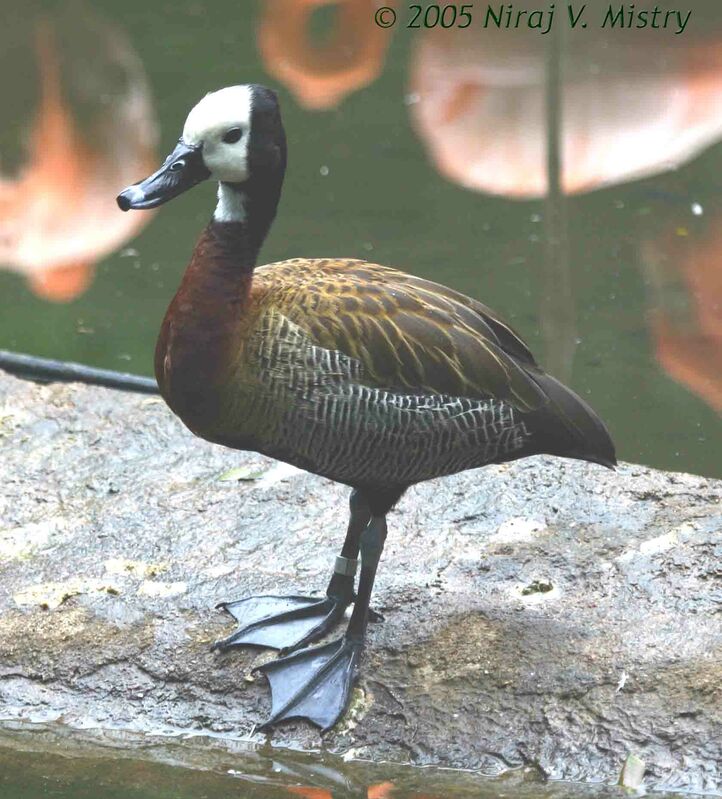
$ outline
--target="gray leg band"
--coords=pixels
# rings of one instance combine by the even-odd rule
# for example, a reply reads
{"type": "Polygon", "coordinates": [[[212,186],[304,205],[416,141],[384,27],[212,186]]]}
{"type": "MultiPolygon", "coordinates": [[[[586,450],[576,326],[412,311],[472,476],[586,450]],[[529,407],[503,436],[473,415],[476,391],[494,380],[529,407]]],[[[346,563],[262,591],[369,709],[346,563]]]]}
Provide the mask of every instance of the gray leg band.
{"type": "Polygon", "coordinates": [[[340,555],[336,557],[334,572],[341,575],[348,576],[355,576],[358,564],[358,560],[344,557],[340,555]]]}

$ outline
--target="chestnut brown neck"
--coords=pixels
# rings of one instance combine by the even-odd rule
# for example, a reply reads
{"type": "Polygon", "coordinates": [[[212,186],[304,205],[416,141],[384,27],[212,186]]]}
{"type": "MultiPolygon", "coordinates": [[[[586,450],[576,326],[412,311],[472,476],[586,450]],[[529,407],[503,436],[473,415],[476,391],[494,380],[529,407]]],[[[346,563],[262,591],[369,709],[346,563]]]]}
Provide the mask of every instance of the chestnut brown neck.
{"type": "Polygon", "coordinates": [[[213,390],[223,379],[224,373],[233,360],[233,349],[238,327],[247,316],[251,294],[252,279],[258,248],[249,237],[247,227],[243,223],[211,221],[200,236],[180,286],[167,311],[156,346],[155,371],[161,393],[174,412],[194,431],[208,428],[219,413],[217,392],[213,390]]]}
{"type": "Polygon", "coordinates": [[[195,247],[191,263],[198,262],[213,275],[237,276],[239,280],[243,278],[248,279],[256,265],[261,244],[251,235],[246,221],[228,221],[220,222],[212,219],[205,228],[195,247]]]}
{"type": "Polygon", "coordinates": [[[218,281],[226,285],[235,283],[241,286],[250,286],[250,279],[257,262],[259,251],[275,214],[275,203],[270,210],[265,203],[261,205],[254,198],[246,193],[245,187],[221,183],[219,187],[218,204],[213,217],[201,235],[195,247],[189,270],[194,275],[194,279],[213,282],[218,281]]]}
{"type": "Polygon", "coordinates": [[[202,308],[206,318],[196,320],[197,325],[201,320],[204,325],[223,327],[223,322],[237,320],[239,312],[249,298],[253,273],[261,246],[275,215],[282,179],[282,172],[276,180],[268,179],[258,183],[250,179],[242,184],[219,183],[218,204],[213,217],[200,236],[170,313],[181,314],[184,307],[202,308]]]}

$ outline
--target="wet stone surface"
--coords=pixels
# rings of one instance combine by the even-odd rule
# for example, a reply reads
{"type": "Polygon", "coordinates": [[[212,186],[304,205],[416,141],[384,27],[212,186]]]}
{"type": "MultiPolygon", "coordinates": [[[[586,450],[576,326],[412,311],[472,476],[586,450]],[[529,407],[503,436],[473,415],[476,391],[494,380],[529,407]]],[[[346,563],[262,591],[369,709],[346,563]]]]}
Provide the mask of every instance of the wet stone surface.
{"type": "MultiPolygon", "coordinates": [[[[469,768],[495,773],[525,764],[554,779],[615,781],[630,752],[646,761],[645,787],[722,790],[722,482],[623,464],[616,474],[595,466],[549,458],[535,458],[463,474],[413,487],[390,516],[390,532],[375,591],[375,607],[386,619],[371,626],[358,690],[349,715],[323,741],[327,748],[356,757],[469,768]]],[[[214,609],[216,603],[257,593],[321,593],[345,532],[348,489],[249,453],[234,452],[199,441],[186,431],[159,400],[81,386],[38,386],[0,375],[0,718],[152,732],[204,732],[263,741],[253,729],[270,710],[267,684],[251,670],[275,654],[248,648],[217,655],[209,644],[233,630],[232,620],[214,609]]],[[[317,731],[301,723],[286,725],[271,735],[272,744],[315,749],[322,741],[317,731]]]]}

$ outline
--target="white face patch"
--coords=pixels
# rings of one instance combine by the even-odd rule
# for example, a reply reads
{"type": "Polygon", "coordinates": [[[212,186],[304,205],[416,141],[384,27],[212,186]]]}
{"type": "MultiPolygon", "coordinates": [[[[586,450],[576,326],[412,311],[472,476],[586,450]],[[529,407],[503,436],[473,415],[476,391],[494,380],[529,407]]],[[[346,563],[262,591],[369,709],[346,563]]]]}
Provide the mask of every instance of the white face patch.
{"type": "Polygon", "coordinates": [[[239,85],[225,88],[207,95],[194,106],[186,120],[182,136],[184,142],[195,145],[202,145],[202,159],[215,180],[238,183],[248,179],[248,152],[251,130],[252,92],[250,86],[239,85]],[[240,140],[233,142],[223,142],[224,135],[239,128],[241,132],[240,140]]]}

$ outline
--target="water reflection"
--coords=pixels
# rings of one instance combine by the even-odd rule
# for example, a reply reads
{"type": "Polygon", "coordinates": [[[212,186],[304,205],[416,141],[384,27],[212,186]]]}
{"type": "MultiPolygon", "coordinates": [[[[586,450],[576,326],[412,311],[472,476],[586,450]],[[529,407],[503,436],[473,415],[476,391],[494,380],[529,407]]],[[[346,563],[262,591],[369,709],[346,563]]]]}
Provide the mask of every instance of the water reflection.
{"type": "Polygon", "coordinates": [[[663,234],[659,239],[644,245],[644,263],[648,272],[652,311],[650,322],[658,361],[672,377],[686,386],[718,412],[722,412],[722,213],[717,212],[699,238],[691,238],[686,228],[677,226],[663,234]]]}
{"type": "Polygon", "coordinates": [[[25,4],[19,16],[9,15],[10,23],[1,35],[0,50],[4,54],[0,90],[4,107],[35,108],[30,119],[18,108],[27,125],[3,131],[3,175],[0,179],[0,265],[25,274],[35,294],[54,301],[68,301],[83,293],[93,279],[95,263],[128,241],[149,221],[145,215],[118,215],[113,196],[115,189],[155,166],[156,125],[149,90],[141,64],[123,33],[115,26],[101,20],[85,7],[73,5],[58,13],[29,13],[25,4]],[[24,58],[20,45],[35,58],[34,68],[24,72],[16,60],[24,58]],[[36,73],[35,86],[25,77],[36,73]],[[18,140],[9,143],[10,133],[18,140]]]}
{"type": "MultiPolygon", "coordinates": [[[[329,789],[306,786],[292,786],[288,788],[288,793],[308,799],[335,799],[333,794],[329,789]]],[[[399,792],[396,788],[394,782],[388,781],[374,784],[369,786],[365,794],[366,799],[389,799],[393,795],[400,796],[399,792]]],[[[431,796],[414,792],[406,795],[410,799],[435,799],[431,796]]],[[[362,790],[357,796],[362,797],[365,795],[362,790]]]]}
{"type": "Polygon", "coordinates": [[[544,365],[588,398],[611,425],[623,459],[709,474],[722,474],[720,411],[719,248],[713,225],[721,214],[722,115],[722,7],[717,0],[698,0],[686,33],[557,29],[547,36],[492,30],[410,30],[402,25],[409,4],[393,3],[402,20],[391,30],[380,30],[370,19],[378,0],[262,0],[243,8],[229,0],[185,0],[171,10],[97,0],[92,7],[66,4],[47,16],[11,0],[0,33],[0,88],[4,112],[0,135],[0,262],[29,278],[35,291],[59,299],[79,295],[92,276],[93,264],[100,258],[103,279],[72,305],[36,303],[14,275],[0,274],[0,347],[148,374],[159,321],[213,200],[211,186],[178,202],[164,224],[153,224],[131,241],[149,214],[119,214],[112,203],[118,189],[154,169],[154,117],[144,70],[160,100],[157,111],[169,130],[177,130],[189,103],[210,89],[246,80],[270,84],[281,92],[290,146],[290,167],[279,217],[262,256],[268,262],[296,256],[348,255],[395,265],[478,297],[507,317],[528,340],[544,365]],[[136,254],[131,259],[118,257],[125,240],[136,254]],[[126,324],[130,307],[138,323],[126,324]]]}
{"type": "MultiPolygon", "coordinates": [[[[591,38],[578,32],[561,42],[561,84],[559,88],[561,131],[561,188],[567,194],[584,192],[674,169],[722,138],[722,42],[715,40],[676,39],[638,31],[632,48],[628,37],[613,35],[591,38]]],[[[419,101],[411,105],[414,124],[438,170],[446,177],[468,188],[515,198],[545,197],[550,187],[547,168],[548,120],[548,44],[554,40],[524,31],[481,31],[471,33],[464,30],[429,30],[416,41],[411,68],[411,87],[419,101]]]]}
{"type": "MultiPolygon", "coordinates": [[[[572,271],[569,259],[566,195],[591,191],[675,170],[722,138],[722,37],[713,31],[681,40],[638,31],[633,48],[625,37],[551,36],[546,39],[532,32],[433,30],[424,32],[416,42],[411,66],[412,118],[432,160],[442,175],[469,189],[516,199],[546,198],[547,253],[541,268],[540,324],[546,344],[546,361],[552,371],[566,380],[571,378],[576,332],[572,271]]],[[[672,234],[657,242],[652,273],[686,299],[687,314],[684,322],[662,302],[651,319],[658,363],[670,374],[717,410],[722,410],[722,339],[720,335],[720,249],[706,242],[696,246],[672,234]],[[666,277],[661,279],[659,265],[663,260],[666,277]]]]}
{"type": "Polygon", "coordinates": [[[268,73],[289,88],[303,107],[319,110],[333,108],[347,95],[373,82],[381,72],[391,33],[371,23],[372,15],[377,5],[373,0],[266,0],[258,28],[258,47],[268,73]],[[314,30],[314,17],[323,12],[327,29],[323,31],[314,30]]]}
{"type": "Polygon", "coordinates": [[[527,799],[603,799],[613,793],[600,787],[545,783],[531,770],[507,774],[503,778],[489,779],[476,772],[418,768],[390,763],[385,764],[342,759],[324,752],[312,754],[230,741],[221,742],[199,738],[175,740],[118,731],[84,733],[67,729],[12,724],[6,733],[0,728],[0,794],[17,799],[51,795],[64,799],[95,799],[98,795],[142,799],[172,796],[176,799],[225,799],[233,795],[257,799],[420,799],[499,799],[506,796],[527,799]]]}

